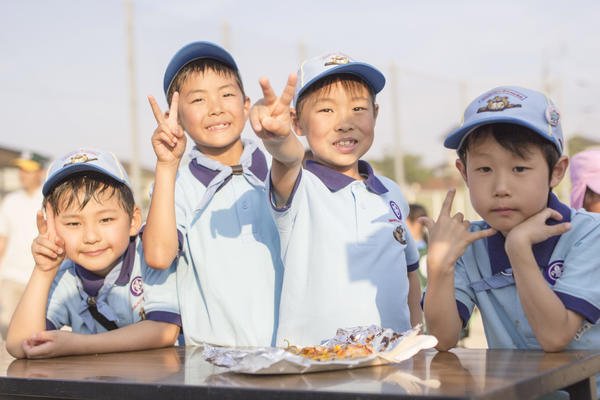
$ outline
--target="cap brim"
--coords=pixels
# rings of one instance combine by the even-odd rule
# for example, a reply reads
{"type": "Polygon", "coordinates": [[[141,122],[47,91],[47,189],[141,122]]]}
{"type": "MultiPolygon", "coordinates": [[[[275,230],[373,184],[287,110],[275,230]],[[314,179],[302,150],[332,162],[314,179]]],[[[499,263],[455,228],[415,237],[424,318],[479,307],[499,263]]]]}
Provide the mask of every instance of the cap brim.
{"type": "Polygon", "coordinates": [[[85,163],[78,163],[65,167],[61,168],[58,172],[48,178],[42,188],[43,195],[46,196],[61,182],[71,175],[82,172],[97,172],[110,177],[118,182],[129,184],[124,180],[119,178],[108,172],[108,171],[93,164],[85,163]]]}
{"type": "Polygon", "coordinates": [[[294,95],[294,106],[303,92],[316,82],[330,75],[347,73],[355,75],[362,79],[371,87],[375,94],[379,93],[385,85],[386,80],[383,74],[378,70],[369,64],[358,62],[352,62],[347,64],[343,64],[329,68],[305,83],[299,91],[294,95]]]}
{"type": "MultiPolygon", "coordinates": [[[[536,126],[518,118],[502,116],[493,116],[484,119],[480,119],[464,125],[451,133],[444,141],[444,145],[446,148],[458,150],[467,136],[473,131],[481,126],[498,123],[508,123],[523,126],[539,134],[551,142],[556,146],[554,139],[548,136],[548,134],[539,130],[536,126]]],[[[559,148],[559,154],[561,151],[559,148]]]]}
{"type": "Polygon", "coordinates": [[[227,65],[236,71],[239,69],[232,56],[224,49],[219,46],[209,42],[195,42],[187,45],[180,49],[172,58],[165,72],[163,86],[165,94],[167,94],[170,86],[177,73],[186,65],[193,61],[201,59],[214,59],[227,65]]]}
{"type": "Polygon", "coordinates": [[[32,160],[21,159],[17,159],[13,161],[14,165],[26,171],[31,172],[40,170],[42,168],[41,164],[37,162],[32,160]]]}

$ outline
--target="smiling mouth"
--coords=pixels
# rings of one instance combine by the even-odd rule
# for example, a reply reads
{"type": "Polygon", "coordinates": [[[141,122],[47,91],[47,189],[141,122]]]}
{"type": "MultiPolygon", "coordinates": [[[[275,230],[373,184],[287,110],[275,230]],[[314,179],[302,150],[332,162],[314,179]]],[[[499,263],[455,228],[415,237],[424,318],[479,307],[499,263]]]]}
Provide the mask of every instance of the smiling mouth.
{"type": "Polygon", "coordinates": [[[89,257],[94,257],[102,254],[107,250],[105,249],[100,249],[98,250],[83,252],[83,254],[89,257]]]}
{"type": "Polygon", "coordinates": [[[213,125],[208,126],[207,129],[209,131],[215,131],[222,130],[228,128],[231,124],[228,122],[224,123],[221,123],[213,125]]]}
{"type": "Polygon", "coordinates": [[[334,142],[333,145],[337,150],[343,153],[349,153],[353,151],[356,147],[358,143],[358,140],[351,138],[344,138],[334,142]]]}

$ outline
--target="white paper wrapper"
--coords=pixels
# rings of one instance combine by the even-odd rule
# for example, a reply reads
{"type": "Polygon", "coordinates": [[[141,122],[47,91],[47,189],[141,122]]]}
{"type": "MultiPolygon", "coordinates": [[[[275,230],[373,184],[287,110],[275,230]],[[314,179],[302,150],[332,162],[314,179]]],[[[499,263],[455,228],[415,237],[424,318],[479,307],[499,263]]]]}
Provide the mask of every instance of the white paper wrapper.
{"type": "Polygon", "coordinates": [[[332,347],[338,344],[367,344],[367,338],[372,337],[370,343],[374,350],[373,354],[363,357],[340,360],[318,361],[303,357],[281,348],[266,347],[262,348],[229,348],[204,345],[203,358],[207,361],[218,366],[228,368],[229,371],[250,374],[299,374],[313,372],[349,369],[400,362],[411,357],[421,350],[434,347],[437,343],[437,339],[432,336],[418,334],[419,326],[401,334],[374,326],[339,329],[335,337],[324,341],[321,345],[325,347],[332,347]]]}

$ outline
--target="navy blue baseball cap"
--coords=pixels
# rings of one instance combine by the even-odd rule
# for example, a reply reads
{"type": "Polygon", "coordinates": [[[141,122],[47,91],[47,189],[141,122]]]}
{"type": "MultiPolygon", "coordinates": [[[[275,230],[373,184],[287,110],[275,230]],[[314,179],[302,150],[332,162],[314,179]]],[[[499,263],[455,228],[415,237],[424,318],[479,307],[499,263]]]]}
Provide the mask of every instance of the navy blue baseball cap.
{"type": "Polygon", "coordinates": [[[545,94],[529,89],[511,86],[500,86],[484,93],[467,106],[463,116],[463,121],[460,127],[450,133],[444,142],[444,146],[451,149],[459,149],[467,136],[477,128],[481,126],[496,123],[509,123],[523,126],[537,133],[554,144],[561,155],[564,149],[564,142],[560,119],[560,114],[552,101],[545,94]]]}
{"type": "Polygon", "coordinates": [[[47,176],[42,188],[43,195],[46,196],[61,182],[71,175],[77,173],[86,171],[91,172],[98,172],[126,185],[131,189],[131,184],[124,168],[113,153],[104,151],[86,148],[87,149],[78,149],[67,154],[53,162],[48,169],[47,176]]]}
{"type": "Polygon", "coordinates": [[[339,74],[346,73],[355,75],[362,79],[371,87],[375,94],[379,93],[385,85],[385,77],[378,69],[368,64],[355,61],[350,57],[342,53],[330,53],[323,56],[320,56],[304,61],[301,65],[298,71],[298,77],[293,100],[293,106],[296,107],[297,100],[306,89],[321,79],[334,74],[339,74]]]}
{"type": "Polygon", "coordinates": [[[175,54],[169,63],[165,72],[163,85],[165,94],[167,94],[170,86],[177,73],[186,65],[191,62],[200,59],[213,59],[223,63],[232,68],[233,70],[238,71],[238,68],[232,56],[223,48],[213,43],[204,41],[188,43],[175,54]]]}

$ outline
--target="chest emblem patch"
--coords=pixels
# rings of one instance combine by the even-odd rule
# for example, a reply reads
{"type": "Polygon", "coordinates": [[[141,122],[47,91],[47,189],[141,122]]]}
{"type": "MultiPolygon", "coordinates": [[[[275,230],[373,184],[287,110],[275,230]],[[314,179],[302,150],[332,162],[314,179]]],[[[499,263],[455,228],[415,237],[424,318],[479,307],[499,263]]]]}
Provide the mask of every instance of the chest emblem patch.
{"type": "Polygon", "coordinates": [[[564,260],[556,260],[547,267],[544,272],[544,276],[548,282],[552,285],[554,285],[558,279],[562,276],[563,270],[563,266],[564,260]]]}
{"type": "Polygon", "coordinates": [[[402,214],[400,208],[394,201],[390,201],[389,204],[395,216],[400,220],[402,220],[402,214]]]}
{"type": "Polygon", "coordinates": [[[135,296],[139,296],[143,293],[143,289],[142,280],[141,276],[137,276],[131,281],[130,286],[130,292],[135,296]]]}
{"type": "Polygon", "coordinates": [[[393,232],[393,235],[396,241],[397,240],[400,244],[404,245],[408,243],[407,242],[404,236],[404,229],[402,225],[398,225],[393,232]]]}

